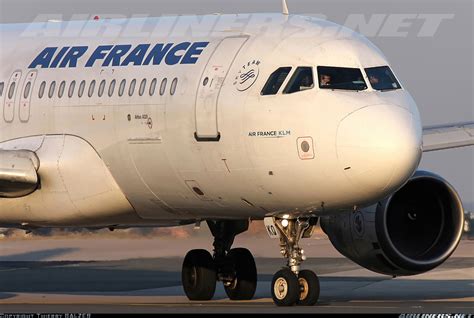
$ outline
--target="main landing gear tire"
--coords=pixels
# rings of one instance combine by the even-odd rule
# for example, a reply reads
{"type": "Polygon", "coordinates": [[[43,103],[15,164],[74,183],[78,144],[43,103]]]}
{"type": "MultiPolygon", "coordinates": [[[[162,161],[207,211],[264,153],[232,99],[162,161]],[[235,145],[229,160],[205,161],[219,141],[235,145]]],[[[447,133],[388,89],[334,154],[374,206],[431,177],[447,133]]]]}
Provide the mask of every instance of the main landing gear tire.
{"type": "Polygon", "coordinates": [[[235,277],[231,283],[227,285],[224,285],[225,290],[230,300],[251,300],[255,294],[257,283],[257,271],[254,259],[250,251],[244,248],[235,248],[230,250],[226,257],[231,264],[233,264],[235,277]]]}
{"type": "Polygon", "coordinates": [[[295,304],[298,300],[300,296],[300,289],[299,282],[295,274],[289,269],[285,268],[277,272],[274,276],[272,282],[272,286],[271,290],[274,303],[278,306],[291,306],[295,304]]]}
{"type": "Polygon", "coordinates": [[[302,306],[312,306],[316,304],[318,300],[320,292],[320,287],[319,280],[316,274],[309,270],[301,270],[298,275],[298,280],[300,289],[300,293],[299,298],[296,304],[302,306]]]}
{"type": "Polygon", "coordinates": [[[209,300],[213,298],[215,291],[217,278],[215,266],[213,258],[208,251],[200,249],[192,250],[186,254],[182,268],[182,283],[185,293],[190,300],[201,301],[209,300]]]}

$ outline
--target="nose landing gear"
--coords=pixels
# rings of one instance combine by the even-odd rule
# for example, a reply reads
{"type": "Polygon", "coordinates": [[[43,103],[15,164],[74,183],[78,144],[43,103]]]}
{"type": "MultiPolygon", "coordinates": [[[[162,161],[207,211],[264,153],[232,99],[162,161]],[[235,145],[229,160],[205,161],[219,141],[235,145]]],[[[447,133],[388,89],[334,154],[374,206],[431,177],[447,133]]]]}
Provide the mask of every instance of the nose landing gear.
{"type": "Polygon", "coordinates": [[[302,237],[306,237],[310,236],[314,225],[316,224],[317,220],[312,218],[301,219],[301,218],[292,219],[288,218],[273,218],[265,223],[271,223],[275,226],[270,230],[267,224],[267,229],[272,236],[280,238],[280,242],[281,254],[288,260],[287,267],[280,270],[273,277],[271,290],[274,303],[279,306],[290,306],[295,305],[310,306],[316,304],[319,297],[320,289],[319,280],[316,274],[309,270],[304,270],[300,271],[300,265],[307,258],[304,254],[304,250],[300,248],[299,241],[302,237]]]}

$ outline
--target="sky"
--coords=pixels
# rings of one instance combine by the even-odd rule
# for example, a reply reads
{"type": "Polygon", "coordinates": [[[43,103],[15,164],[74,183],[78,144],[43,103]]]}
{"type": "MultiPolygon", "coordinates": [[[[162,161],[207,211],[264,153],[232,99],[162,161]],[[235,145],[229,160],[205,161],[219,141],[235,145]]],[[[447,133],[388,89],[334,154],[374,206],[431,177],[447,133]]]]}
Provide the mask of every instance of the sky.
{"type": "MultiPolygon", "coordinates": [[[[351,27],[365,35],[383,51],[404,87],[411,93],[419,108],[424,126],[438,124],[474,121],[473,84],[474,65],[473,60],[473,0],[302,0],[287,0],[290,13],[323,16],[331,21],[351,27]]],[[[281,12],[281,0],[242,0],[238,1],[222,0],[113,0],[108,1],[92,0],[0,0],[0,23],[30,22],[40,19],[56,19],[69,20],[75,14],[103,15],[118,14],[130,17],[134,15],[159,16],[165,14],[250,13],[263,12],[281,12]]],[[[474,211],[474,147],[425,153],[419,169],[432,171],[446,178],[459,192],[466,208],[474,211]]]]}

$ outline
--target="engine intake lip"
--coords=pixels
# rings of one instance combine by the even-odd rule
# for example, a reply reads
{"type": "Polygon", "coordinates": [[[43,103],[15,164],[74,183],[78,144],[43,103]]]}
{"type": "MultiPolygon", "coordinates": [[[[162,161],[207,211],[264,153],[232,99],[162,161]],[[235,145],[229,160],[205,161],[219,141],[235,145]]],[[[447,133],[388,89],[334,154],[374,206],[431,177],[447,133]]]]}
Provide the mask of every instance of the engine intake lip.
{"type": "MultiPolygon", "coordinates": [[[[464,212],[462,203],[456,191],[446,180],[432,173],[424,171],[417,171],[404,187],[392,195],[377,206],[376,221],[377,237],[387,257],[396,265],[413,274],[433,269],[445,261],[455,250],[462,236],[464,212]],[[431,223],[419,229],[407,223],[406,218],[417,217],[416,215],[402,214],[394,215],[393,205],[401,204],[397,200],[401,197],[405,199],[404,195],[409,195],[406,191],[416,189],[417,184],[423,184],[428,182],[431,189],[418,192],[426,197],[426,191],[432,191],[437,195],[442,195],[442,198],[436,198],[437,202],[427,202],[431,204],[438,204],[439,211],[434,211],[435,215],[427,214],[433,211],[426,208],[422,212],[421,219],[431,223]],[[399,233],[400,227],[406,231],[399,233]],[[389,224],[396,225],[390,229],[389,224]],[[438,229],[438,233],[434,232],[438,229]]],[[[415,206],[417,202],[413,201],[415,206]]]]}

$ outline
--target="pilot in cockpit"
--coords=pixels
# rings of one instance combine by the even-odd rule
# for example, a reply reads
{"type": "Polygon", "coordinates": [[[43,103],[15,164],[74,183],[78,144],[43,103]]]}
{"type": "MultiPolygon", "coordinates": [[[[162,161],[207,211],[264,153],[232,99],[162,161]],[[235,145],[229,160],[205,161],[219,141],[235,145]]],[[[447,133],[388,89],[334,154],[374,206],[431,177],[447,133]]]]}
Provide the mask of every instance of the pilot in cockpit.
{"type": "Polygon", "coordinates": [[[374,75],[370,75],[369,78],[369,82],[370,80],[371,85],[373,85],[373,86],[378,84],[379,83],[379,79],[378,77],[374,75]]]}
{"type": "Polygon", "coordinates": [[[327,74],[321,74],[320,77],[320,85],[323,86],[327,86],[331,85],[331,76],[327,74]]]}

